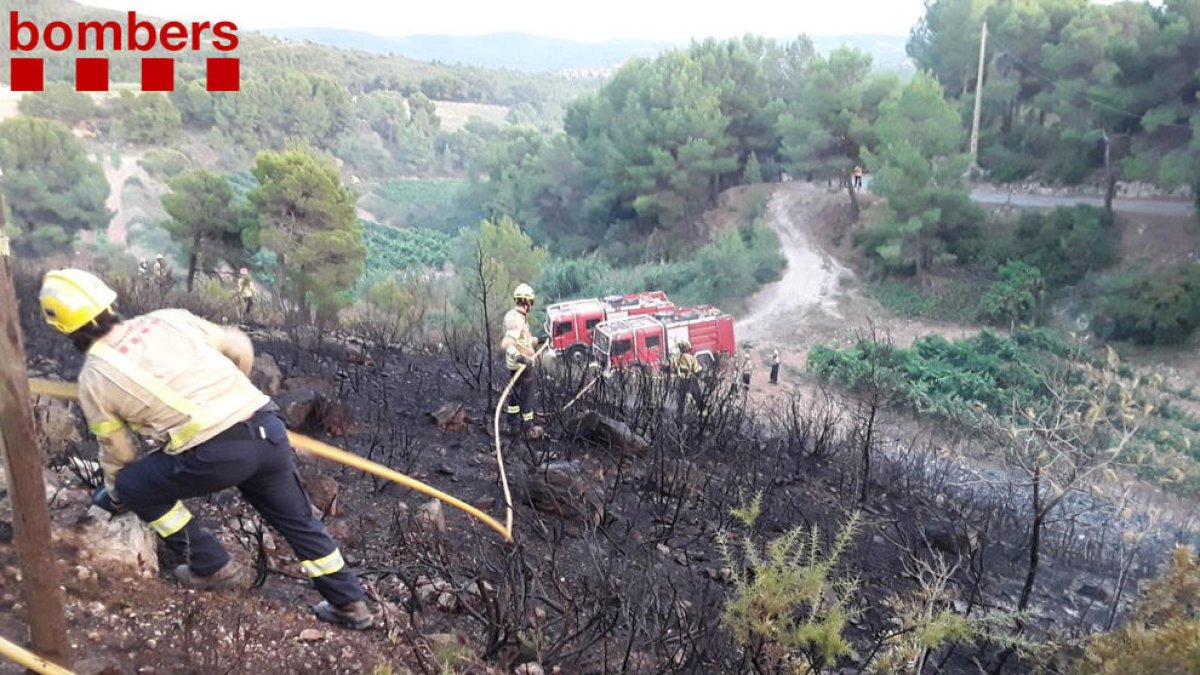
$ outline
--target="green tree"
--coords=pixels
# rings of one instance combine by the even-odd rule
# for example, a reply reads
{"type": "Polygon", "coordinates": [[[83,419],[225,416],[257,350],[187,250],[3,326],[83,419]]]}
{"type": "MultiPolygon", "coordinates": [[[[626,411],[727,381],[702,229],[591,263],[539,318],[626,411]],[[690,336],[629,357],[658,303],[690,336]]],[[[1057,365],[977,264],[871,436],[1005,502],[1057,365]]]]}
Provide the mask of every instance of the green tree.
{"type": "Polygon", "coordinates": [[[742,182],[745,184],[752,185],[764,182],[760,164],[756,153],[752,151],[747,159],[745,167],[743,171],[742,182]]]}
{"type": "Polygon", "coordinates": [[[275,254],[280,294],[296,313],[303,306],[315,306],[318,321],[324,323],[336,319],[337,313],[348,300],[345,294],[362,274],[366,255],[362,228],[356,218],[354,194],[343,185],[332,159],[306,147],[300,146],[280,153],[261,152],[252,171],[259,185],[250,195],[260,221],[262,245],[275,254]]]}
{"type": "Polygon", "coordinates": [[[119,96],[111,103],[114,116],[119,125],[121,137],[130,142],[153,145],[168,145],[178,137],[182,126],[182,117],[179,111],[163,93],[151,92],[136,95],[128,90],[121,90],[119,96]]]}
{"type": "Polygon", "coordinates": [[[34,117],[40,117],[60,120],[69,125],[73,125],[92,120],[96,115],[97,111],[95,103],[89,94],[76,91],[72,85],[65,82],[52,81],[47,83],[43,91],[25,94],[18,103],[18,109],[22,114],[34,117]]]}
{"type": "Polygon", "coordinates": [[[872,191],[889,199],[883,220],[871,233],[875,239],[874,252],[892,268],[912,267],[922,284],[926,270],[933,260],[952,260],[955,240],[963,229],[973,226],[979,213],[970,203],[962,177],[971,159],[961,152],[965,133],[959,115],[943,97],[940,85],[929,73],[920,73],[883,103],[876,129],[880,141],[877,153],[868,152],[865,158],[875,175],[872,191]]]}
{"type": "Polygon", "coordinates": [[[919,68],[930,72],[957,96],[967,93],[974,84],[976,73],[976,60],[979,49],[978,41],[983,13],[992,0],[927,0],[925,14],[913,30],[907,46],[907,54],[913,58],[919,68]]]}
{"type": "Polygon", "coordinates": [[[65,125],[58,121],[25,117],[18,117],[0,122],[0,170],[4,171],[0,184],[10,208],[18,246],[28,252],[47,253],[69,243],[79,231],[87,229],[104,230],[113,215],[104,207],[109,188],[100,167],[89,159],[84,148],[65,125]]]}
{"type": "Polygon", "coordinates": [[[464,232],[457,247],[456,268],[459,272],[460,286],[456,302],[461,313],[477,323],[482,320],[481,312],[484,302],[488,308],[487,334],[499,337],[503,314],[511,304],[511,295],[516,285],[523,282],[528,283],[537,278],[549,258],[548,252],[534,243],[514,220],[502,216],[498,221],[482,220],[477,230],[464,232]]]}
{"type": "Polygon", "coordinates": [[[171,191],[162,198],[164,208],[171,218],[162,224],[171,238],[188,253],[187,291],[192,291],[197,265],[202,259],[210,264],[221,258],[239,254],[243,242],[239,219],[233,205],[233,193],[227,177],[206,170],[192,170],[180,174],[170,181],[171,191]]]}
{"type": "Polygon", "coordinates": [[[835,178],[847,189],[855,219],[859,212],[857,192],[852,179],[854,167],[862,164],[861,150],[873,147],[876,142],[874,125],[882,103],[897,86],[895,77],[871,76],[871,56],[856,49],[844,47],[832,52],[827,59],[818,57],[809,69],[802,96],[792,109],[780,117],[781,152],[789,171],[798,175],[810,175],[816,178],[835,178]]]}

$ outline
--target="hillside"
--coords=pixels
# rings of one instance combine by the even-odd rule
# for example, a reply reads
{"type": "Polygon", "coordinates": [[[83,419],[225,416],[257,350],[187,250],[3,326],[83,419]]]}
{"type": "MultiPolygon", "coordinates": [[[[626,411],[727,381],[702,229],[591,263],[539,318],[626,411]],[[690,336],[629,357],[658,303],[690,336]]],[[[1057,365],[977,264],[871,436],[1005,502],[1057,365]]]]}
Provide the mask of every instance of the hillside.
{"type": "MultiPolygon", "coordinates": [[[[474,36],[418,35],[403,37],[386,37],[359,31],[306,28],[302,29],[268,29],[263,32],[277,37],[382,54],[393,54],[423,61],[514,69],[527,72],[550,72],[610,68],[636,57],[652,58],[665,51],[686,47],[686,42],[653,41],[633,39],[610,40],[597,43],[588,43],[521,33],[497,33],[474,36]]],[[[857,35],[829,36],[812,36],[818,52],[827,53],[843,45],[858,48],[871,55],[880,71],[910,73],[914,71],[905,51],[906,35],[857,35]]]]}

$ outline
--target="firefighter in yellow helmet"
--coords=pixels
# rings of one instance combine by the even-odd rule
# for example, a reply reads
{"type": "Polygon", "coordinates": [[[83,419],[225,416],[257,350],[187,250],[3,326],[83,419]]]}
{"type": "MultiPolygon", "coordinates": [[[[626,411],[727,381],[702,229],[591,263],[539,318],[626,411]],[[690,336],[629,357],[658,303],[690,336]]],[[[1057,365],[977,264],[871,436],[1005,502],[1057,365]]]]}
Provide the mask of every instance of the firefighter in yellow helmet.
{"type": "Polygon", "coordinates": [[[673,373],[677,378],[676,420],[682,420],[686,405],[687,398],[691,397],[694,405],[698,408],[700,407],[700,393],[696,375],[702,370],[702,366],[692,352],[690,343],[686,341],[680,341],[677,345],[679,352],[672,357],[672,367],[673,373]]]}
{"type": "Polygon", "coordinates": [[[248,319],[254,302],[254,288],[249,269],[242,267],[239,272],[237,292],[242,304],[242,316],[243,320],[248,319]]]}
{"type": "Polygon", "coordinates": [[[52,327],[69,337],[86,356],[79,374],[79,402],[90,429],[99,438],[103,483],[94,496],[94,503],[115,513],[131,510],[161,537],[169,550],[187,562],[174,570],[174,576],[184,587],[205,590],[245,587],[247,574],[208,530],[201,527],[182,501],[236,486],[246,500],[286,539],[324,600],[313,608],[319,619],[354,629],[367,629],[374,623],[357,577],[346,568],[340,551],[316,518],[295,471],[294,455],[275,403],[248,380],[254,357],[251,341],[239,330],[215,325],[182,309],[163,309],[126,320],[113,310],[118,295],[94,275],[76,268],[47,272],[39,294],[42,313],[52,327]],[[130,428],[160,447],[139,457],[128,433],[130,428]]]}
{"type": "Polygon", "coordinates": [[[545,432],[542,427],[534,424],[535,408],[532,366],[538,341],[531,334],[528,321],[528,314],[535,302],[535,295],[532,287],[525,283],[520,283],[515,289],[513,295],[515,306],[504,315],[504,334],[499,347],[504,350],[507,368],[514,374],[522,366],[526,366],[512,388],[506,407],[506,432],[516,435],[521,430],[526,438],[534,439],[541,438],[545,432]]]}

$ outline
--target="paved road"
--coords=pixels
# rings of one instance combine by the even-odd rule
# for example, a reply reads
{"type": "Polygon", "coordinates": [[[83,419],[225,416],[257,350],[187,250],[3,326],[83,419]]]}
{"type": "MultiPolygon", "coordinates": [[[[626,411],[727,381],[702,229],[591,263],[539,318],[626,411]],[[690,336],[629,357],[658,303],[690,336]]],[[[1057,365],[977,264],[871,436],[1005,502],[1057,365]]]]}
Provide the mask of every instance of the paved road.
{"type": "MultiPolygon", "coordinates": [[[[1103,206],[1103,198],[1088,196],[1073,196],[1069,197],[984,191],[972,191],[971,200],[984,204],[1010,205],[1020,207],[1047,208],[1080,204],[1103,206]]],[[[1180,200],[1117,199],[1114,202],[1114,210],[1121,212],[1168,216],[1189,217],[1194,214],[1194,206],[1192,202],[1180,200]]]]}

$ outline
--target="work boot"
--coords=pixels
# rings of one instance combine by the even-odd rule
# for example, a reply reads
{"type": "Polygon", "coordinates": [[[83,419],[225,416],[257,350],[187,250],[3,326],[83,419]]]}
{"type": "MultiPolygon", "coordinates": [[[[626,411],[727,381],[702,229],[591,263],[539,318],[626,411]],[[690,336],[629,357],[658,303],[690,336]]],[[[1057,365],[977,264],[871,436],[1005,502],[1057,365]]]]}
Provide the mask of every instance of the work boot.
{"type": "Polygon", "coordinates": [[[244,568],[231,560],[228,563],[211,575],[205,576],[196,575],[187,564],[177,566],[174,570],[174,577],[183,587],[198,590],[214,590],[243,589],[248,585],[244,568]]]}
{"type": "Polygon", "coordinates": [[[329,601],[324,601],[313,607],[313,611],[320,620],[354,630],[366,630],[373,626],[374,618],[365,601],[360,600],[335,607],[329,601]]]}

